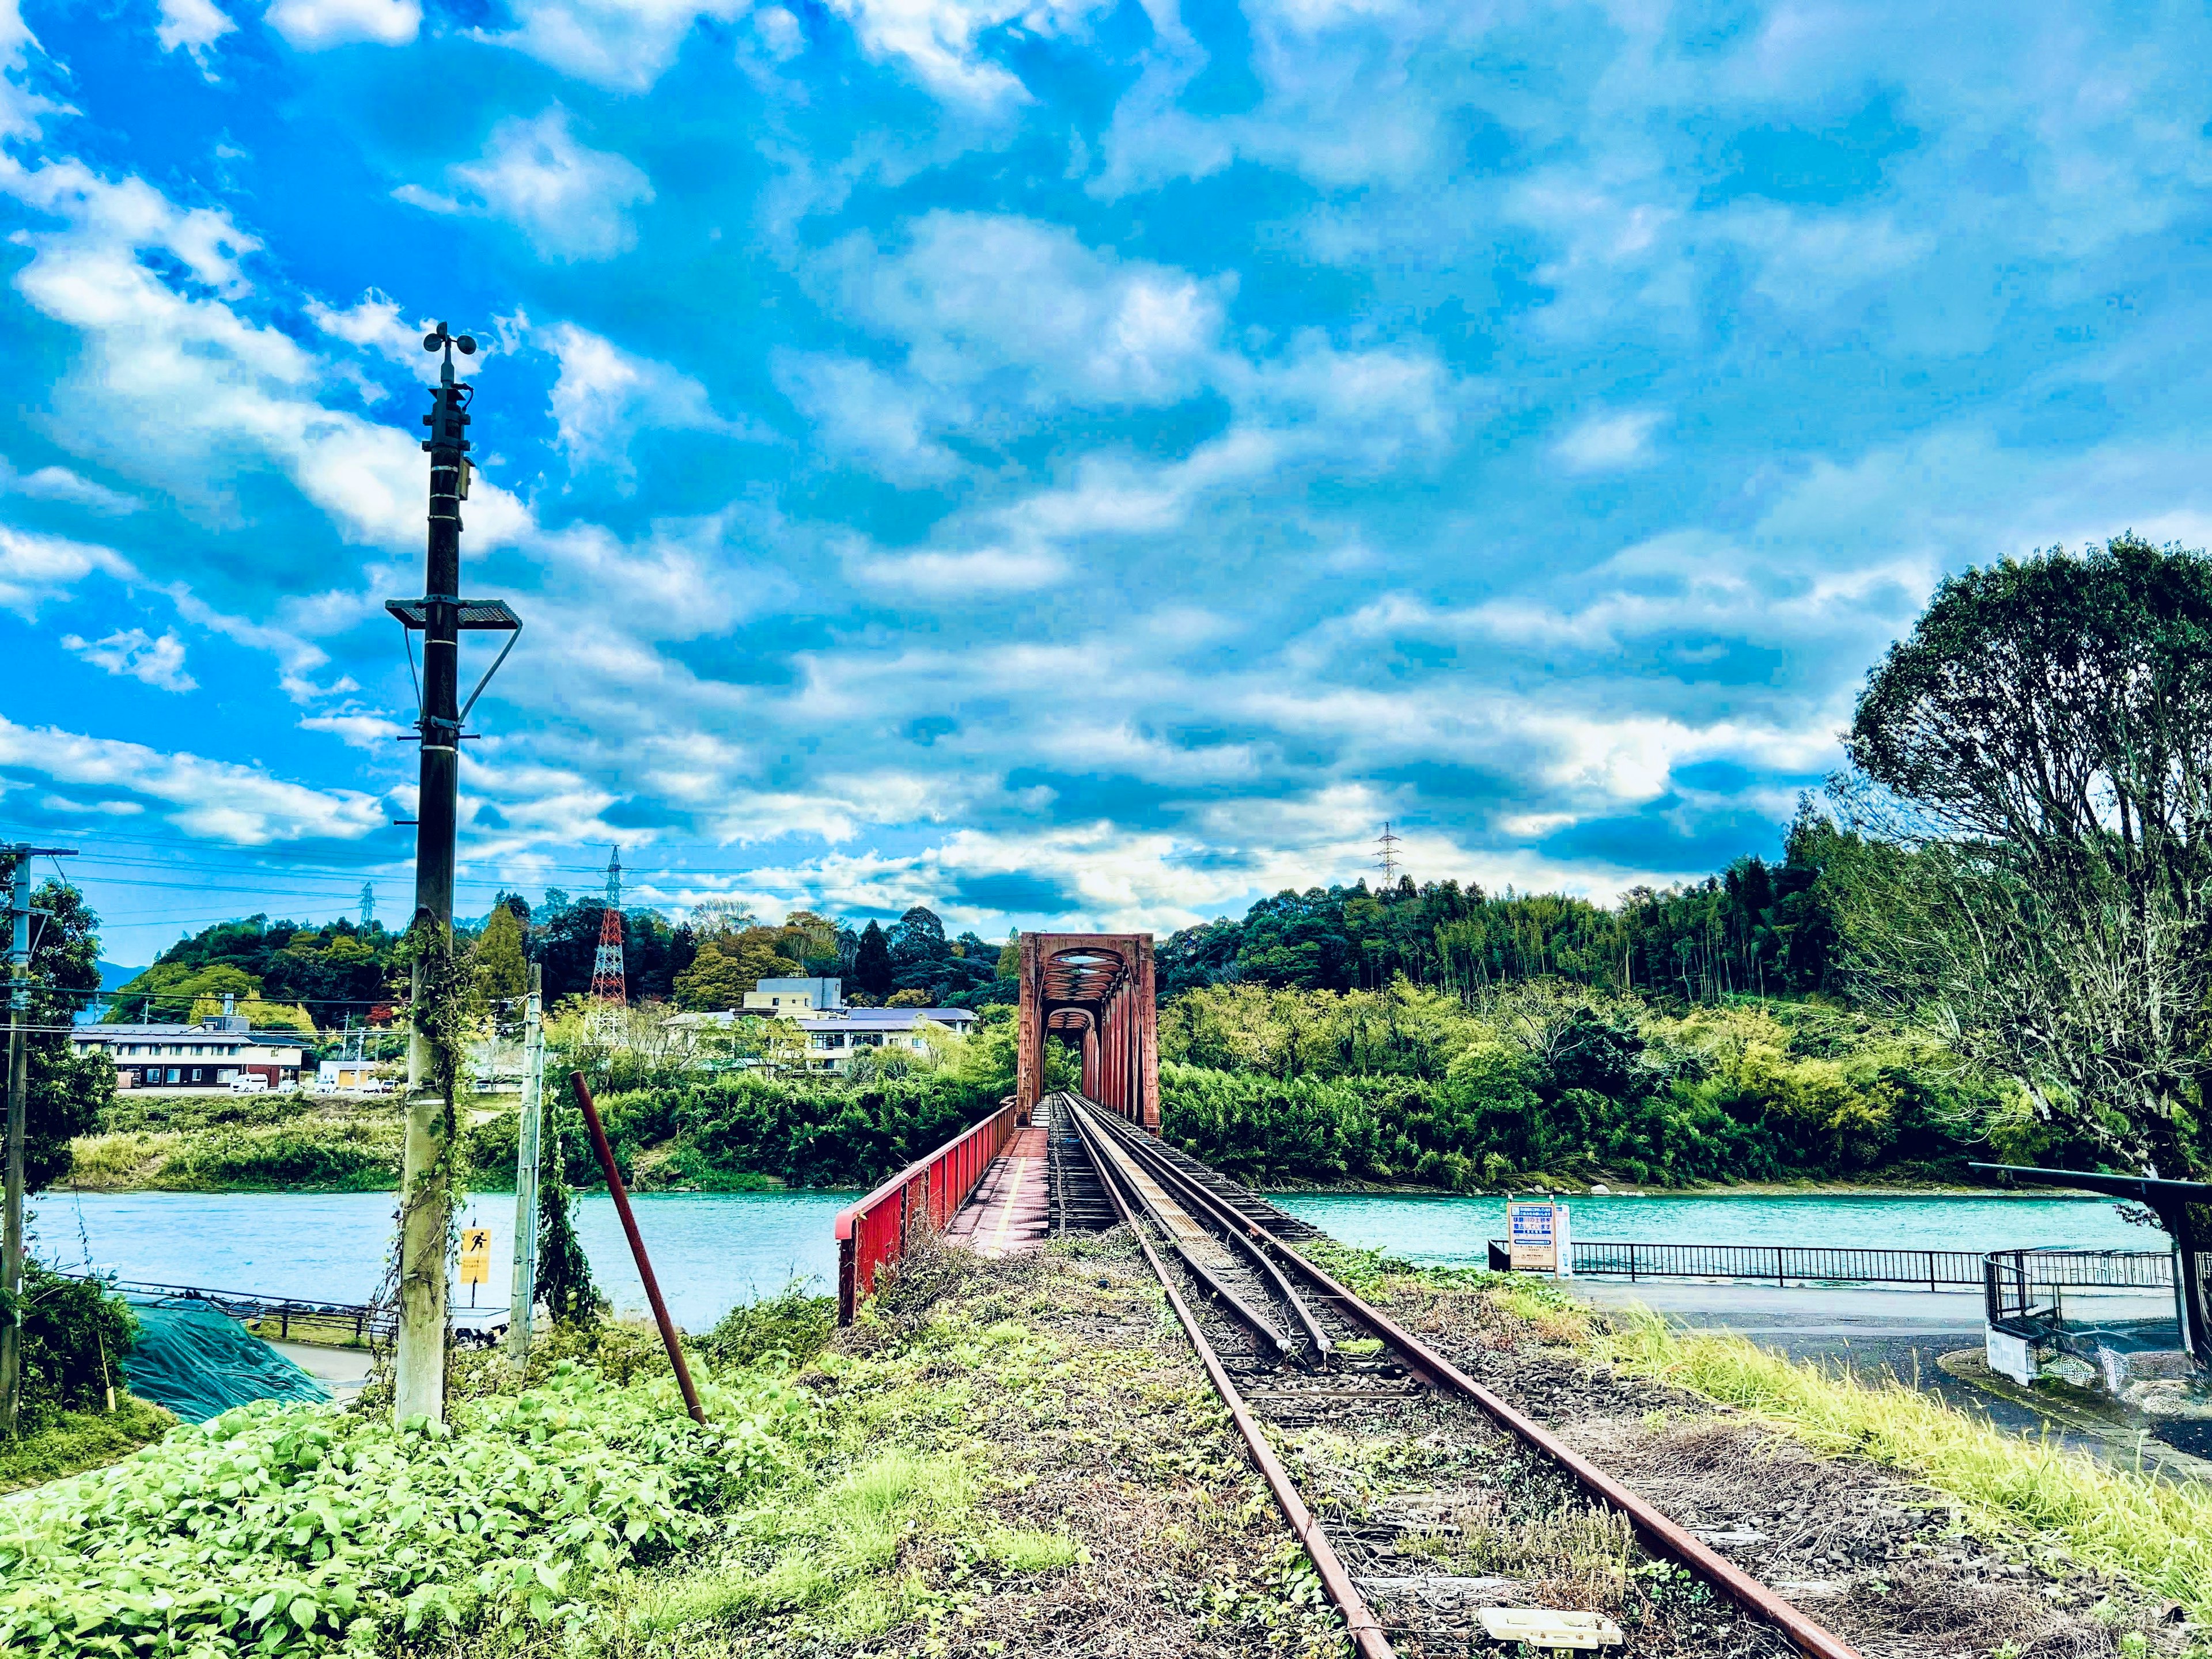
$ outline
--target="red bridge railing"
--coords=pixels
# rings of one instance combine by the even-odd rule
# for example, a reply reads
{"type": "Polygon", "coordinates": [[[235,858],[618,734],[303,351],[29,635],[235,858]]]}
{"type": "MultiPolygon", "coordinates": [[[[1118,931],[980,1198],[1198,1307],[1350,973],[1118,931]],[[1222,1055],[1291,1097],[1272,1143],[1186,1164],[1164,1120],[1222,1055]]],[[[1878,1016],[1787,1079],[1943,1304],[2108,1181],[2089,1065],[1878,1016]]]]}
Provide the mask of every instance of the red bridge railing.
{"type": "Polygon", "coordinates": [[[896,1175],[836,1216],[836,1231],[839,1249],[839,1323],[851,1324],[859,1300],[872,1292],[878,1268],[903,1255],[908,1239],[921,1231],[941,1231],[974,1190],[988,1167],[1017,1133],[1018,1107],[1011,1102],[991,1116],[896,1175]]]}

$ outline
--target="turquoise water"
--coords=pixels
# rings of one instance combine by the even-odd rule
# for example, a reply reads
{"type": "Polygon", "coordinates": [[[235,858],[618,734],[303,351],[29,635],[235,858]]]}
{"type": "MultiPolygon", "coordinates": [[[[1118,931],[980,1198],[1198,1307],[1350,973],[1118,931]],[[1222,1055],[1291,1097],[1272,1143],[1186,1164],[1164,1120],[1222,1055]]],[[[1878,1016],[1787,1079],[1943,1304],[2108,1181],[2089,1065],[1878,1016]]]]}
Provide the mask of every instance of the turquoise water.
{"type": "MultiPolygon", "coordinates": [[[[46,1194],[33,1200],[33,1253],[68,1267],[90,1263],[125,1278],[343,1302],[367,1301],[378,1287],[394,1229],[390,1194],[46,1194]]],[[[1582,1240],[1856,1245],[1981,1250],[2025,1246],[2160,1249],[2164,1235],[2124,1223],[2113,1204],[2094,1199],[1911,1196],[1573,1198],[1574,1232],[1582,1240]]],[[[854,1196],[845,1192],[643,1195],[633,1201],[671,1312],[686,1329],[704,1330],[731,1307],[775,1292],[796,1276],[825,1294],[835,1285],[834,1215],[854,1196]]],[[[1481,1265],[1487,1239],[1504,1235],[1503,1199],[1285,1194],[1276,1201],[1345,1241],[1430,1264],[1481,1265]]],[[[642,1310],[645,1297],[611,1203],[603,1194],[586,1194],[578,1204],[578,1230],[599,1283],[622,1310],[642,1310]]],[[[507,1303],[514,1201],[495,1194],[472,1204],[461,1219],[492,1229],[494,1280],[476,1292],[486,1306],[507,1303]]]]}
{"type": "MultiPolygon", "coordinates": [[[[89,1263],[123,1278],[349,1303],[366,1302],[377,1291],[394,1233],[394,1199],[383,1194],[49,1194],[33,1200],[33,1252],[40,1260],[73,1269],[89,1263]]],[[[808,1281],[817,1294],[834,1291],[836,1261],[833,1217],[855,1196],[847,1193],[642,1195],[632,1200],[640,1228],[672,1316],[687,1330],[704,1330],[732,1307],[776,1292],[794,1276],[808,1281]]],[[[643,1310],[645,1296],[612,1205],[604,1194],[589,1194],[577,1202],[577,1231],[599,1285],[622,1310],[643,1310]]],[[[491,1228],[493,1279],[475,1292],[485,1305],[503,1306],[508,1300],[514,1200],[493,1194],[467,1207],[461,1224],[491,1228]]],[[[467,1306],[471,1291],[457,1286],[456,1302],[467,1306]]]]}
{"type": "MultiPolygon", "coordinates": [[[[1573,1236],[1580,1241],[1808,1245],[1973,1250],[2046,1246],[2148,1249],[2167,1248],[2163,1232],[2128,1224],[2108,1200],[2042,1197],[1905,1195],[1794,1196],[1610,1196],[1570,1197],[1573,1236]]],[[[1277,1194],[1273,1201],[1346,1243],[1382,1250],[1424,1265],[1484,1265],[1487,1240],[1505,1236],[1505,1200],[1496,1197],[1418,1197],[1324,1194],[1277,1194]]]]}

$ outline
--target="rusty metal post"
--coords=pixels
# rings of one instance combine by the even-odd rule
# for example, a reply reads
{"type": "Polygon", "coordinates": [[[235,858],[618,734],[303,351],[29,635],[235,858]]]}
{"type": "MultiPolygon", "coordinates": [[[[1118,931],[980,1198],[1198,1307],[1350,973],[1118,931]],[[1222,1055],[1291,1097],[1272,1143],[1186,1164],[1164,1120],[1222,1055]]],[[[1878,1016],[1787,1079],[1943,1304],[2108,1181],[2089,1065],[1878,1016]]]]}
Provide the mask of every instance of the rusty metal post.
{"type": "Polygon", "coordinates": [[[1141,934],[1138,937],[1135,994],[1138,1026],[1136,1121],[1156,1134],[1160,1127],[1157,999],[1153,937],[1141,934]]]}
{"type": "Polygon", "coordinates": [[[1043,1092],[1043,1038],[1046,1013],[1043,1006],[1042,966],[1039,937],[1034,933],[1023,933],[1019,940],[1019,976],[1020,995],[1017,1037],[1017,1108],[1023,1121],[1028,1121],[1043,1092]]]}
{"type": "Polygon", "coordinates": [[[681,1349],[678,1334],[669,1316],[596,1106],[580,1071],[571,1071],[570,1082],[628,1240],[690,1415],[702,1425],[707,1420],[681,1349]]]}

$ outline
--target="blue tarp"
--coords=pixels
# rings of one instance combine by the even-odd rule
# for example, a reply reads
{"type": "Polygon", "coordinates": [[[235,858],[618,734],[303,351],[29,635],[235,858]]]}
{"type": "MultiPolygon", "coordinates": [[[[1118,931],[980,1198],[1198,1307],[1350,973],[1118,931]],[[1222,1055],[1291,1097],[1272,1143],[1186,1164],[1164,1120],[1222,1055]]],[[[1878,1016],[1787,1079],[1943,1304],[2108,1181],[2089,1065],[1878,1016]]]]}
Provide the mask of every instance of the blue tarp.
{"type": "Polygon", "coordinates": [[[257,1399],[320,1402],[330,1397],[327,1390],[308,1373],[210,1304],[193,1298],[158,1298],[126,1296],[138,1322],[138,1337],[122,1364],[132,1392],[193,1423],[202,1422],[257,1399]]]}

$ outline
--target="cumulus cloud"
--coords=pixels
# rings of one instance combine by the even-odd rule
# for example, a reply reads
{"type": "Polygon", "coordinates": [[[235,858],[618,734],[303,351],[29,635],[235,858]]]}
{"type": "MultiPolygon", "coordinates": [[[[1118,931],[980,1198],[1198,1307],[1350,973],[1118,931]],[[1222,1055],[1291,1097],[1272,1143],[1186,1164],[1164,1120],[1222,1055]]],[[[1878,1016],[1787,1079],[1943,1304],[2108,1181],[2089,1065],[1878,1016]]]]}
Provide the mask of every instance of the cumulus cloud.
{"type": "MultiPolygon", "coordinates": [[[[422,15],[419,0],[275,0],[265,15],[269,25],[297,51],[313,52],[350,44],[404,45],[415,40],[422,15]]],[[[183,0],[186,6],[198,9],[205,0],[183,0]]]]}
{"type": "Polygon", "coordinates": [[[210,0],[160,0],[160,19],[156,31],[157,39],[165,53],[184,48],[205,69],[210,49],[222,36],[235,30],[238,25],[210,0]]]}
{"type": "Polygon", "coordinates": [[[140,509],[142,501],[112,489],[65,466],[48,464],[27,474],[15,473],[4,457],[0,457],[0,494],[15,493],[32,499],[64,502],[109,516],[126,515],[140,509]]]}
{"type": "Polygon", "coordinates": [[[1644,410],[1588,416],[1571,428],[1554,445],[1553,454],[1567,469],[1582,473],[1628,470],[1645,465],[1655,458],[1650,441],[1651,434],[1664,418],[1661,411],[1644,410]]]}
{"type": "Polygon", "coordinates": [[[607,339],[570,323],[562,323],[537,335],[560,365],[550,402],[559,445],[574,467],[603,465],[627,478],[634,471],[629,451],[633,439],[648,430],[696,430],[741,434],[750,428],[717,416],[701,382],[665,364],[627,352],[607,339]]]}
{"type": "Polygon", "coordinates": [[[94,642],[74,634],[64,635],[59,642],[67,650],[110,674],[134,678],[158,689],[180,693],[196,690],[198,684],[185,670],[185,647],[173,632],[166,632],[156,639],[140,628],[114,632],[94,642]]]}
{"type": "Polygon", "coordinates": [[[15,530],[0,523],[0,607],[30,621],[35,619],[41,605],[66,597],[72,585],[96,571],[125,581],[137,575],[129,561],[108,548],[15,530]]]}
{"type": "Polygon", "coordinates": [[[619,154],[592,149],[575,138],[569,113],[556,104],[530,120],[513,117],[495,125],[482,158],[448,169],[452,193],[441,195],[410,184],[393,191],[395,198],[435,213],[490,216],[515,225],[542,256],[568,261],[605,261],[635,246],[638,234],[633,210],[654,199],[651,183],[641,168],[619,154]]]}
{"type": "Polygon", "coordinates": [[[210,759],[183,751],[76,733],[52,726],[24,726],[0,716],[0,766],[28,772],[62,785],[103,787],[126,799],[135,798],[190,835],[255,846],[312,838],[356,839],[387,825],[389,815],[380,797],[350,788],[313,787],[276,777],[259,767],[210,759]]]}
{"type": "Polygon", "coordinates": [[[742,15],[749,0],[524,0],[511,9],[520,27],[489,38],[526,53],[571,76],[612,89],[633,92],[647,89],[669,68],[696,22],[702,17],[726,20],[742,15]]]}

